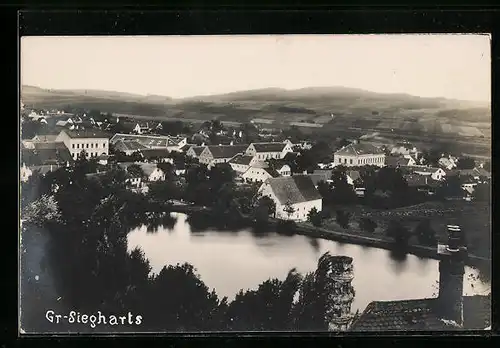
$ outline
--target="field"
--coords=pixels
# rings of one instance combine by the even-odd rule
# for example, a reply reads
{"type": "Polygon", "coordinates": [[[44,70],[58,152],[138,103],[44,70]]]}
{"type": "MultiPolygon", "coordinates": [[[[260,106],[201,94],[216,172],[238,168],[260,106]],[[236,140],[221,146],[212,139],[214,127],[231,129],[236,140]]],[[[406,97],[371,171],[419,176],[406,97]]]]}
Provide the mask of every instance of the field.
{"type": "MultiPolygon", "coordinates": [[[[408,207],[390,210],[376,210],[362,206],[350,207],[334,207],[330,209],[334,212],[339,209],[353,213],[349,229],[360,233],[383,238],[387,238],[385,234],[386,229],[390,221],[398,221],[412,232],[419,222],[425,219],[429,219],[432,227],[437,234],[439,240],[444,241],[446,237],[446,224],[455,224],[461,226],[466,236],[470,253],[482,257],[490,257],[491,249],[491,208],[489,204],[475,202],[455,201],[448,201],[444,202],[430,202],[408,207]],[[377,229],[372,233],[362,231],[359,226],[359,221],[363,218],[369,218],[377,223],[377,229]]],[[[332,229],[343,230],[333,219],[329,223],[332,229]]],[[[410,241],[411,244],[418,244],[417,238],[413,237],[410,241]]]]}
{"type": "Polygon", "coordinates": [[[176,99],[158,96],[143,96],[117,92],[95,91],[62,91],[46,90],[35,87],[23,86],[21,96],[25,105],[40,108],[73,108],[96,109],[105,112],[128,114],[161,119],[184,119],[193,122],[219,119],[224,122],[245,123],[258,118],[263,125],[273,121],[273,127],[284,128],[294,123],[308,133],[311,128],[327,132],[346,130],[353,136],[359,136],[369,132],[378,131],[402,138],[413,135],[417,139],[408,139],[427,141],[426,136],[431,141],[446,139],[453,142],[463,140],[473,145],[484,146],[489,144],[483,140],[489,139],[491,131],[491,107],[486,104],[480,107],[473,103],[433,98],[429,99],[400,94],[379,94],[362,90],[338,87],[324,88],[307,88],[298,90],[268,89],[238,92],[221,95],[176,99]]]}

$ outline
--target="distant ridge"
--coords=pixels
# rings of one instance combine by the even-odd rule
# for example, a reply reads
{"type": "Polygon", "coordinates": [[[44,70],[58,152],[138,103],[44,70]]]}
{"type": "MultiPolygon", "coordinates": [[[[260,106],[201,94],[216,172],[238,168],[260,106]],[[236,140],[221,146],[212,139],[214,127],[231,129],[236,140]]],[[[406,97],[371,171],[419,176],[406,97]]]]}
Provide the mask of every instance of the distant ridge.
{"type": "Polygon", "coordinates": [[[34,93],[38,94],[43,93],[57,95],[73,95],[112,99],[119,98],[155,101],[159,102],[178,103],[199,101],[214,102],[216,101],[223,102],[239,101],[247,99],[251,99],[260,100],[264,99],[273,100],[292,98],[293,99],[320,99],[332,97],[363,98],[373,98],[381,100],[393,99],[415,101],[459,104],[465,107],[491,107],[487,102],[477,101],[468,101],[435,97],[421,97],[403,93],[380,93],[357,88],[337,86],[327,87],[308,87],[296,89],[286,89],[274,87],[238,91],[220,94],[192,96],[193,97],[177,98],[153,94],[144,95],[133,93],[91,89],[47,89],[35,86],[27,85],[21,86],[21,95],[34,93]]]}

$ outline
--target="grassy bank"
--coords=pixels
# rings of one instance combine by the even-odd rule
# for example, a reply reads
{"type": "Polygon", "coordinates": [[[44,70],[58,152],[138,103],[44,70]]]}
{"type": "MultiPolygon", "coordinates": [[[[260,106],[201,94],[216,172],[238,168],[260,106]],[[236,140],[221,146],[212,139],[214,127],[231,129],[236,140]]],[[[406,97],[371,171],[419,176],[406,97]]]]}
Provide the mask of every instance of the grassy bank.
{"type": "MultiPolygon", "coordinates": [[[[381,210],[368,208],[363,206],[344,207],[330,207],[332,218],[324,222],[323,227],[327,229],[352,234],[385,240],[390,240],[386,233],[388,225],[391,221],[396,221],[413,233],[419,222],[426,219],[430,221],[431,227],[436,233],[438,240],[442,242],[446,241],[447,235],[446,224],[455,224],[461,226],[465,234],[470,254],[483,258],[491,258],[491,209],[489,204],[480,202],[450,201],[443,202],[429,202],[413,206],[389,210],[381,210]],[[335,210],[342,210],[352,214],[348,228],[344,229],[335,222],[335,210]],[[372,233],[360,228],[360,221],[364,218],[370,219],[378,225],[372,233]]],[[[421,245],[413,234],[409,241],[409,245],[416,246],[421,245]]]]}

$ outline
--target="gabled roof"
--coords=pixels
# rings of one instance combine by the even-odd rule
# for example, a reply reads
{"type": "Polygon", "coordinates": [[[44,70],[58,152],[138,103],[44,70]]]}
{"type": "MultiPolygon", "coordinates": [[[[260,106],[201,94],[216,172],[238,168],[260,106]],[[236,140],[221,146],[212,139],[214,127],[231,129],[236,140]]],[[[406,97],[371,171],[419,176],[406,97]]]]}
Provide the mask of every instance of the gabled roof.
{"type": "Polygon", "coordinates": [[[306,176],[310,177],[315,187],[316,186],[317,186],[319,182],[328,180],[330,179],[325,179],[325,176],[322,174],[316,174],[312,173],[314,174],[297,174],[293,176],[306,176]]]}
{"type": "Polygon", "coordinates": [[[205,146],[191,146],[189,150],[193,150],[196,156],[199,156],[201,153],[205,148],[205,146]]]}
{"type": "Polygon", "coordinates": [[[356,156],[372,154],[385,154],[382,150],[371,144],[365,143],[352,143],[342,148],[335,152],[335,155],[347,155],[356,156]]]}
{"type": "Polygon", "coordinates": [[[146,149],[148,148],[140,150],[140,151],[143,157],[143,158],[147,159],[160,158],[165,158],[169,155],[170,151],[166,149],[146,149]]]}
{"type": "Polygon", "coordinates": [[[208,150],[210,151],[214,158],[231,158],[238,154],[242,154],[247,149],[248,145],[214,145],[210,146],[207,146],[208,150]]]}
{"type": "Polygon", "coordinates": [[[21,163],[23,163],[27,166],[35,166],[55,164],[61,163],[74,162],[70,152],[66,147],[59,147],[53,146],[48,148],[32,149],[22,149],[21,154],[21,163]]]}
{"type": "Polygon", "coordinates": [[[229,161],[229,163],[236,164],[245,165],[249,165],[253,158],[253,156],[238,154],[229,161]]]}
{"type": "Polygon", "coordinates": [[[435,188],[439,186],[439,182],[430,178],[429,177],[416,174],[405,174],[403,176],[407,183],[409,187],[422,187],[426,186],[427,187],[435,188]]]}
{"type": "Polygon", "coordinates": [[[94,138],[105,139],[103,138],[109,139],[110,135],[109,134],[96,129],[88,129],[84,130],[62,130],[71,138],[94,138]]]}
{"type": "Polygon", "coordinates": [[[359,180],[361,180],[361,176],[359,171],[353,170],[349,170],[351,171],[347,171],[346,174],[348,176],[354,181],[359,180]]]}
{"type": "Polygon", "coordinates": [[[324,177],[323,180],[324,181],[331,180],[332,174],[333,174],[333,170],[319,169],[321,170],[314,170],[313,173],[315,175],[321,175],[324,177]]]}
{"type": "Polygon", "coordinates": [[[257,152],[282,152],[283,150],[287,144],[280,142],[264,142],[260,143],[252,143],[252,144],[257,152]]]}
{"type": "Polygon", "coordinates": [[[452,322],[441,319],[437,299],[433,298],[396,301],[377,301],[371,302],[357,320],[353,322],[350,331],[391,331],[406,330],[411,331],[471,329],[483,329],[491,324],[491,295],[483,296],[463,296],[463,311],[464,321],[463,328],[458,326],[452,322]]]}
{"type": "Polygon", "coordinates": [[[386,165],[390,167],[407,166],[408,166],[411,160],[402,156],[386,156],[385,161],[386,165]]]}
{"type": "Polygon", "coordinates": [[[258,171],[266,172],[268,174],[273,178],[276,178],[280,176],[277,172],[273,170],[268,168],[256,167],[249,167],[243,174],[243,176],[254,174],[253,172],[257,170],[258,171]]]}
{"type": "Polygon", "coordinates": [[[442,168],[433,167],[421,166],[412,166],[411,169],[414,173],[434,173],[440,170],[442,170],[442,168]]]}
{"type": "Polygon", "coordinates": [[[486,170],[483,168],[475,168],[473,169],[456,169],[449,172],[449,175],[471,176],[473,177],[478,176],[483,176],[489,178],[491,177],[491,173],[486,170]]]}
{"type": "Polygon", "coordinates": [[[129,151],[138,151],[148,149],[147,147],[140,143],[134,140],[120,140],[116,142],[113,145],[116,151],[126,152],[129,151]]]}
{"type": "Polygon", "coordinates": [[[297,176],[281,177],[267,179],[266,184],[269,184],[274,194],[282,205],[289,203],[293,204],[321,199],[322,198],[315,186],[311,178],[307,175],[295,175],[297,176]]]}
{"type": "Polygon", "coordinates": [[[55,171],[60,168],[62,167],[58,165],[39,165],[37,166],[32,166],[28,168],[33,172],[31,173],[37,172],[42,175],[44,175],[50,172],[55,171]]]}
{"type": "Polygon", "coordinates": [[[152,135],[144,135],[126,134],[116,133],[110,140],[111,144],[117,142],[121,140],[133,140],[141,144],[146,147],[151,148],[160,147],[175,146],[179,144],[184,138],[179,137],[175,137],[152,135]]]}

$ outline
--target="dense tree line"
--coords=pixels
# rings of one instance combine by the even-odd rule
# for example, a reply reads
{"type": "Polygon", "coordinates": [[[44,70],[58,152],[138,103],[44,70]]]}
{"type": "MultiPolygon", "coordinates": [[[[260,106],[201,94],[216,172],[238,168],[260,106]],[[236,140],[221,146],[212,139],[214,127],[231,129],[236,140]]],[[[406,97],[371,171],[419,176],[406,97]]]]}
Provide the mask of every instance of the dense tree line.
{"type": "MultiPolygon", "coordinates": [[[[65,308],[88,313],[99,311],[109,313],[139,313],[143,316],[142,326],[107,326],[106,330],[152,331],[159,330],[176,331],[251,330],[326,329],[327,323],[325,313],[328,309],[327,286],[329,281],[325,267],[333,259],[326,253],[319,262],[318,270],[303,277],[293,270],[283,280],[269,279],[253,290],[240,291],[232,302],[220,297],[204,284],[191,264],[166,265],[157,275],[150,275],[151,268],[141,249],[127,251],[127,232],[139,225],[171,219],[167,206],[151,198],[165,197],[153,189],[149,195],[143,195],[126,190],[124,170],[114,166],[96,180],[87,177],[88,164],[82,157],[72,168],[61,168],[43,177],[35,174],[22,186],[23,217],[26,221],[23,233],[26,238],[37,225],[49,236],[46,253],[60,299],[43,297],[32,283],[28,294],[42,309],[54,302],[65,308]],[[296,293],[299,299],[294,301],[296,293]]],[[[221,210],[227,210],[232,198],[228,196],[233,174],[223,166],[207,170],[200,165],[188,170],[185,190],[198,204],[207,203],[221,210]]],[[[276,209],[267,197],[256,197],[250,187],[239,196],[237,201],[254,200],[256,205],[255,216],[264,220],[276,209]]],[[[45,318],[30,318],[22,324],[26,330],[35,330],[45,324],[45,318]]],[[[252,202],[238,205],[251,212],[252,202]]],[[[29,311],[31,306],[22,310],[29,311]]]]}

